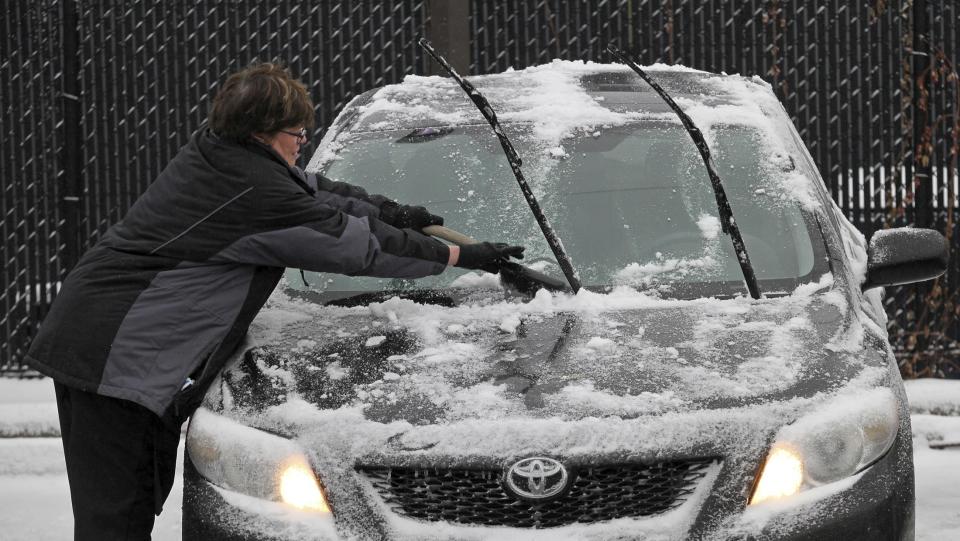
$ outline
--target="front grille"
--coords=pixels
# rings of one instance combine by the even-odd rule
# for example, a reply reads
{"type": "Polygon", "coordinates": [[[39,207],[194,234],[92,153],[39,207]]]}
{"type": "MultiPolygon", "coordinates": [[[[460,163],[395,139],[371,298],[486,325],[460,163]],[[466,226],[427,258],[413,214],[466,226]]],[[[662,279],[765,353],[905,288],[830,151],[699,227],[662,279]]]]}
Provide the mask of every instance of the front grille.
{"type": "Polygon", "coordinates": [[[389,468],[360,468],[393,512],[419,520],[452,522],[465,524],[530,528],[546,528],[578,523],[592,523],[627,517],[642,517],[660,514],[682,504],[706,474],[714,458],[649,464],[620,464],[582,468],[572,473],[573,481],[569,492],[559,498],[543,502],[531,502],[518,499],[506,492],[501,483],[503,471],[497,470],[389,468]]]}

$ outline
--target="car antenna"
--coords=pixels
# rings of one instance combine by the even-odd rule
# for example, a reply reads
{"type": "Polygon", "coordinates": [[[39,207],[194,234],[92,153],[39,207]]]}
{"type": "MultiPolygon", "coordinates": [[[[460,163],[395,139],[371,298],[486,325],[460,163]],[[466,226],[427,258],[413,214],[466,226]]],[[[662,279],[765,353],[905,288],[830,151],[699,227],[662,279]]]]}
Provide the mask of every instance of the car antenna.
{"type": "Polygon", "coordinates": [[[574,293],[578,292],[581,287],[580,281],[569,256],[566,252],[558,236],[543,213],[537,200],[524,177],[521,168],[522,161],[497,120],[496,114],[485,97],[470,83],[462,78],[454,69],[432,46],[425,38],[420,38],[418,44],[451,75],[468,95],[486,119],[499,139],[515,177],[526,200],[543,233],[545,238],[574,293]]]}
{"type": "Polygon", "coordinates": [[[709,148],[701,130],[695,126],[692,120],[661,87],[644,72],[636,62],[629,58],[615,44],[609,44],[607,50],[619,60],[628,66],[653,88],[678,116],[686,130],[696,145],[704,162],[708,172],[716,199],[723,232],[730,237],[749,292],[752,298],[759,299],[761,295],[757,278],[749,258],[742,236],[734,218],[732,210],[723,187],[709,148]]]}

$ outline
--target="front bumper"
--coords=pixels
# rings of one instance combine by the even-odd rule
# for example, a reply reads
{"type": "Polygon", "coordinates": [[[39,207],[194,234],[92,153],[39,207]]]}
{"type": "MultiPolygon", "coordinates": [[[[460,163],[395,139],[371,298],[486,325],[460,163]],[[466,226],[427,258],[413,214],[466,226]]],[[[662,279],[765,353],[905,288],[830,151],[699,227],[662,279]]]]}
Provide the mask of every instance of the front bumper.
{"type": "MultiPolygon", "coordinates": [[[[802,494],[793,500],[743,510],[743,504],[720,496],[723,475],[711,481],[696,518],[683,537],[688,539],[813,540],[829,539],[858,540],[908,540],[913,538],[914,522],[914,495],[911,439],[900,434],[891,450],[879,461],[857,477],[802,494]]],[[[211,541],[226,540],[326,540],[339,538],[332,516],[295,511],[277,503],[258,500],[219,489],[203,479],[186,456],[184,463],[183,539],[211,541]]],[[[545,536],[586,538],[647,539],[649,534],[632,534],[624,537],[624,528],[601,524],[530,531],[531,538],[545,536]]],[[[523,535],[524,530],[459,526],[445,523],[420,523],[434,538],[461,538],[494,539],[504,534],[523,535]]],[[[383,538],[385,522],[375,517],[383,510],[370,509],[371,528],[369,538],[383,538]]],[[[409,536],[410,532],[396,531],[386,536],[397,539],[409,536]]],[[[639,520],[637,532],[643,529],[644,520],[639,520]]],[[[416,526],[415,522],[404,519],[407,526],[416,526]]],[[[648,521],[663,520],[660,516],[648,521]]]]}

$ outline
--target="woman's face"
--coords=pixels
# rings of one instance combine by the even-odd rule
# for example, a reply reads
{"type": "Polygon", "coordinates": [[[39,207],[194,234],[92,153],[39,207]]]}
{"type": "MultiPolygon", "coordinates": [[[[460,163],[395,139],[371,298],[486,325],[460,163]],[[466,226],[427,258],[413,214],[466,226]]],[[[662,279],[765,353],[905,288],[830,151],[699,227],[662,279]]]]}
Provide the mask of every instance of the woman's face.
{"type": "Polygon", "coordinates": [[[294,165],[300,153],[301,146],[306,143],[307,139],[306,131],[302,125],[281,130],[262,139],[266,143],[272,147],[277,153],[287,161],[290,166],[294,165]]]}

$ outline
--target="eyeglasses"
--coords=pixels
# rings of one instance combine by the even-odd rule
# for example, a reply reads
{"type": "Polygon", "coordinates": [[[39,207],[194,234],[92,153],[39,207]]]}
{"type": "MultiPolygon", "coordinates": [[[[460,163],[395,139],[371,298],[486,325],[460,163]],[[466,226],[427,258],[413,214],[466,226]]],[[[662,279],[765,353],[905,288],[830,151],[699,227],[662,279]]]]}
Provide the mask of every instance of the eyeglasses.
{"type": "Polygon", "coordinates": [[[307,128],[302,128],[297,132],[291,132],[283,130],[278,130],[279,132],[296,137],[298,145],[303,145],[307,139],[307,128]]]}

